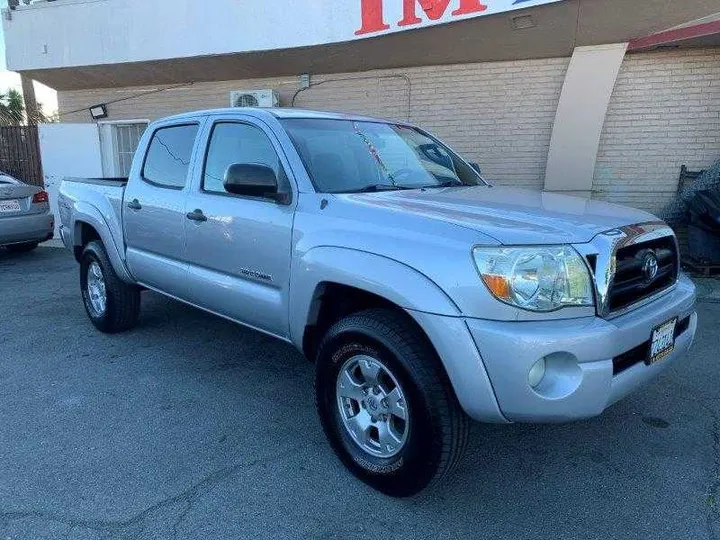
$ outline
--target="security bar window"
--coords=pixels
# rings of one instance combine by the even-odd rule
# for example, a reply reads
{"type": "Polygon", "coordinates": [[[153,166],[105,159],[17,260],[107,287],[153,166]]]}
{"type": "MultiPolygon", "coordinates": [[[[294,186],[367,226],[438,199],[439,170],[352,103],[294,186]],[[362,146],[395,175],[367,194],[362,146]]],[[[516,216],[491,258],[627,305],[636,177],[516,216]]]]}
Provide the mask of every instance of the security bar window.
{"type": "Polygon", "coordinates": [[[133,158],[141,137],[147,127],[147,123],[113,124],[113,147],[115,162],[115,169],[118,176],[123,177],[129,176],[133,158]]]}

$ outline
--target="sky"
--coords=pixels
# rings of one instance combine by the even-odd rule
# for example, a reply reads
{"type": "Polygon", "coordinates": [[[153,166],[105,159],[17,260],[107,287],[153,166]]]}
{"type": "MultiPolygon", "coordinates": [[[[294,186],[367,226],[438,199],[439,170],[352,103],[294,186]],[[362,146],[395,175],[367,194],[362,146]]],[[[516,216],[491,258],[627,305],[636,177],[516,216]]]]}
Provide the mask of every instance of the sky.
{"type": "MultiPolygon", "coordinates": [[[[8,89],[15,88],[21,92],[21,87],[20,76],[16,73],[7,70],[6,64],[4,35],[2,25],[0,25],[0,93],[5,93],[8,89]]],[[[55,91],[48,87],[39,83],[35,82],[35,91],[37,101],[43,105],[43,111],[47,114],[51,114],[57,111],[57,95],[55,91]]],[[[0,0],[0,6],[7,7],[7,0],[0,0]]]]}

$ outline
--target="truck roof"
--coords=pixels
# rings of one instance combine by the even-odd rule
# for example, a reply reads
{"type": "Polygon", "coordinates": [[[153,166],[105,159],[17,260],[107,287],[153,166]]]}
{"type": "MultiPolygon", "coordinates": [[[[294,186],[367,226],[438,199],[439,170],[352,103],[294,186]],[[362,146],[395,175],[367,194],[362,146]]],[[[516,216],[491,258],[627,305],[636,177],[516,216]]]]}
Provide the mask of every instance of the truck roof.
{"type": "Polygon", "coordinates": [[[171,116],[162,119],[163,121],[170,120],[179,120],[211,115],[216,114],[242,114],[260,118],[271,116],[279,119],[292,118],[327,119],[344,120],[367,121],[389,123],[390,120],[345,113],[291,108],[266,108],[244,107],[236,107],[232,108],[222,108],[194,111],[171,116]]]}

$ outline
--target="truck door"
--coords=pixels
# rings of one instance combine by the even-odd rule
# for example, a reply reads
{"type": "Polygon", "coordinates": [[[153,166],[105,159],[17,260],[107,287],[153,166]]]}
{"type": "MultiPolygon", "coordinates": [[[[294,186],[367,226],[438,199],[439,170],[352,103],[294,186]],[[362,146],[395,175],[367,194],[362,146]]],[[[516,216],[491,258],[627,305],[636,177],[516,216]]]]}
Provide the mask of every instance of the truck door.
{"type": "Polygon", "coordinates": [[[230,165],[240,163],[262,164],[270,167],[275,171],[280,189],[292,192],[289,166],[275,135],[263,124],[254,118],[234,116],[229,118],[215,117],[205,128],[206,151],[205,164],[195,172],[194,185],[187,202],[188,216],[202,216],[202,220],[192,219],[186,224],[189,293],[192,303],[275,335],[287,337],[289,333],[287,300],[289,283],[292,229],[296,195],[289,204],[282,204],[270,199],[229,194],[223,187],[224,174],[230,165]]]}
{"type": "Polygon", "coordinates": [[[161,125],[144,137],[149,137],[149,144],[139,146],[147,149],[144,156],[136,156],[124,197],[122,211],[129,269],[139,283],[182,299],[187,299],[187,265],[184,260],[185,252],[186,205],[192,168],[195,143],[200,127],[199,123],[189,123],[161,125]]]}

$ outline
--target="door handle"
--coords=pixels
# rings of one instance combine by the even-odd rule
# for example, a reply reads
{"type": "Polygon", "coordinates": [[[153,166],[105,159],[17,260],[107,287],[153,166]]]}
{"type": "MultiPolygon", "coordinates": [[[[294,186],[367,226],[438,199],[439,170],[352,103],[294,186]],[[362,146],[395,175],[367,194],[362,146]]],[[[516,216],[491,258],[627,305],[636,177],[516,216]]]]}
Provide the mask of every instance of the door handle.
{"type": "Polygon", "coordinates": [[[186,214],[187,219],[194,221],[200,222],[204,222],[207,221],[207,218],[200,209],[196,209],[192,212],[190,212],[186,214]]]}
{"type": "Polygon", "coordinates": [[[141,210],[143,206],[139,203],[138,199],[133,199],[133,200],[127,203],[127,207],[133,210],[141,210]]]}

